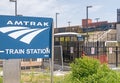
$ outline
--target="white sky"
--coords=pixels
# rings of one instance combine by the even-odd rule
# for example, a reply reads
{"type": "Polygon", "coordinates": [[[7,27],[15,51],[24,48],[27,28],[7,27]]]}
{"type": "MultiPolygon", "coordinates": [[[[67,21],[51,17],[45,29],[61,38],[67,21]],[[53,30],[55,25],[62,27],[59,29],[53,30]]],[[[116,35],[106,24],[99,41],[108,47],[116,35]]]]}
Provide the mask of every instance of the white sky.
{"type": "MultiPolygon", "coordinates": [[[[117,18],[117,9],[120,8],[120,0],[17,0],[18,5],[18,14],[25,16],[43,17],[53,17],[51,18],[55,19],[55,14],[56,12],[61,13],[58,16],[58,27],[67,26],[68,26],[68,21],[72,22],[71,23],[71,26],[77,25],[81,25],[81,20],[85,18],[86,18],[86,6],[91,5],[94,7],[90,8],[89,9],[89,18],[93,19],[93,21],[96,21],[95,18],[100,18],[99,21],[105,21],[112,22],[116,22],[117,18]]],[[[10,2],[8,1],[10,0],[0,0],[0,15],[14,15],[14,3],[10,2]]]]}

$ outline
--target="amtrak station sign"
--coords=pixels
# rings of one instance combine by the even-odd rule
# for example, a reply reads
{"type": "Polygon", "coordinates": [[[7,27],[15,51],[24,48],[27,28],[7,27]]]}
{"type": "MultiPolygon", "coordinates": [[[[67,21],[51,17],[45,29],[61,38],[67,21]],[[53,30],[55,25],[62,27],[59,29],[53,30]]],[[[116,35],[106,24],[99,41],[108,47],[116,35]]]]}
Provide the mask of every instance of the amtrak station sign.
{"type": "Polygon", "coordinates": [[[51,58],[52,46],[52,26],[53,20],[52,18],[34,17],[15,16],[10,16],[0,15],[0,59],[12,59],[29,58],[51,58]]]}

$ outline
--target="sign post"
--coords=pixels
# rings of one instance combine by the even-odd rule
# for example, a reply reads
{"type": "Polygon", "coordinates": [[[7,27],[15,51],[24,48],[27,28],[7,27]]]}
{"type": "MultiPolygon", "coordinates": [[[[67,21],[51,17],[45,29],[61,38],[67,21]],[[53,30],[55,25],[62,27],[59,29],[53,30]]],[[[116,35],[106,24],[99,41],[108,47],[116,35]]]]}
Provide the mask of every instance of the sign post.
{"type": "MultiPolygon", "coordinates": [[[[23,17],[17,16],[8,16],[0,15],[0,59],[7,59],[9,62],[9,59],[19,59],[34,58],[52,58],[53,56],[52,57],[53,36],[52,37],[53,33],[52,26],[53,20],[52,18],[34,17],[27,17],[21,16],[23,17]]],[[[9,64],[4,63],[8,68],[8,66],[14,69],[12,66],[12,61],[10,60],[10,64],[8,63],[9,64]]],[[[3,67],[4,73],[6,73],[4,77],[7,75],[8,75],[6,68],[3,67]]],[[[14,81],[16,79],[13,77],[9,78],[5,78],[5,80],[13,78],[14,81]]],[[[10,82],[9,80],[9,83],[13,83],[15,82],[12,81],[10,82]]],[[[16,82],[15,83],[19,83],[20,82],[16,82]]],[[[8,83],[8,82],[4,82],[7,83],[8,83]]]]}
{"type": "Polygon", "coordinates": [[[3,75],[4,73],[3,79],[3,83],[20,83],[20,79],[21,80],[20,78],[21,77],[20,74],[21,76],[20,72],[21,74],[20,70],[21,72],[20,60],[12,59],[8,60],[5,60],[3,63],[3,73],[4,71],[3,75]]]}

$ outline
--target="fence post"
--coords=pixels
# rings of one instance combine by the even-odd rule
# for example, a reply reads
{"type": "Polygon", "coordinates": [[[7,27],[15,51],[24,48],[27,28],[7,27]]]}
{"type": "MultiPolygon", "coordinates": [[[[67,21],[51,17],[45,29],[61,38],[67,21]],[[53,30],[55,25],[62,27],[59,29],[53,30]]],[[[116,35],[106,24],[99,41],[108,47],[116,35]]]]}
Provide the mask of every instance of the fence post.
{"type": "Polygon", "coordinates": [[[99,54],[99,41],[97,41],[97,59],[99,59],[99,56],[98,58],[99,54]]]}
{"type": "Polygon", "coordinates": [[[116,45],[116,67],[118,67],[118,47],[116,45]]]}

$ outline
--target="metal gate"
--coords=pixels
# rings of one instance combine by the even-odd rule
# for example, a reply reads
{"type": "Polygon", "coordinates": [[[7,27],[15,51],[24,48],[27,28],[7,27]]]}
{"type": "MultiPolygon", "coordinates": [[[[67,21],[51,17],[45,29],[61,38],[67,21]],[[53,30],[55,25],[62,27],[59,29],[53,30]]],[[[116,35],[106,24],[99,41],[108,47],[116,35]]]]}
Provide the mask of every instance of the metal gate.
{"type": "Polygon", "coordinates": [[[110,42],[106,44],[106,42],[96,41],[98,42],[89,42],[84,44],[84,46],[82,46],[79,48],[83,50],[79,51],[82,52],[83,51],[85,55],[91,57],[99,59],[101,63],[107,63],[111,65],[118,66],[119,66],[120,62],[120,50],[119,43],[117,42],[110,42]]]}

